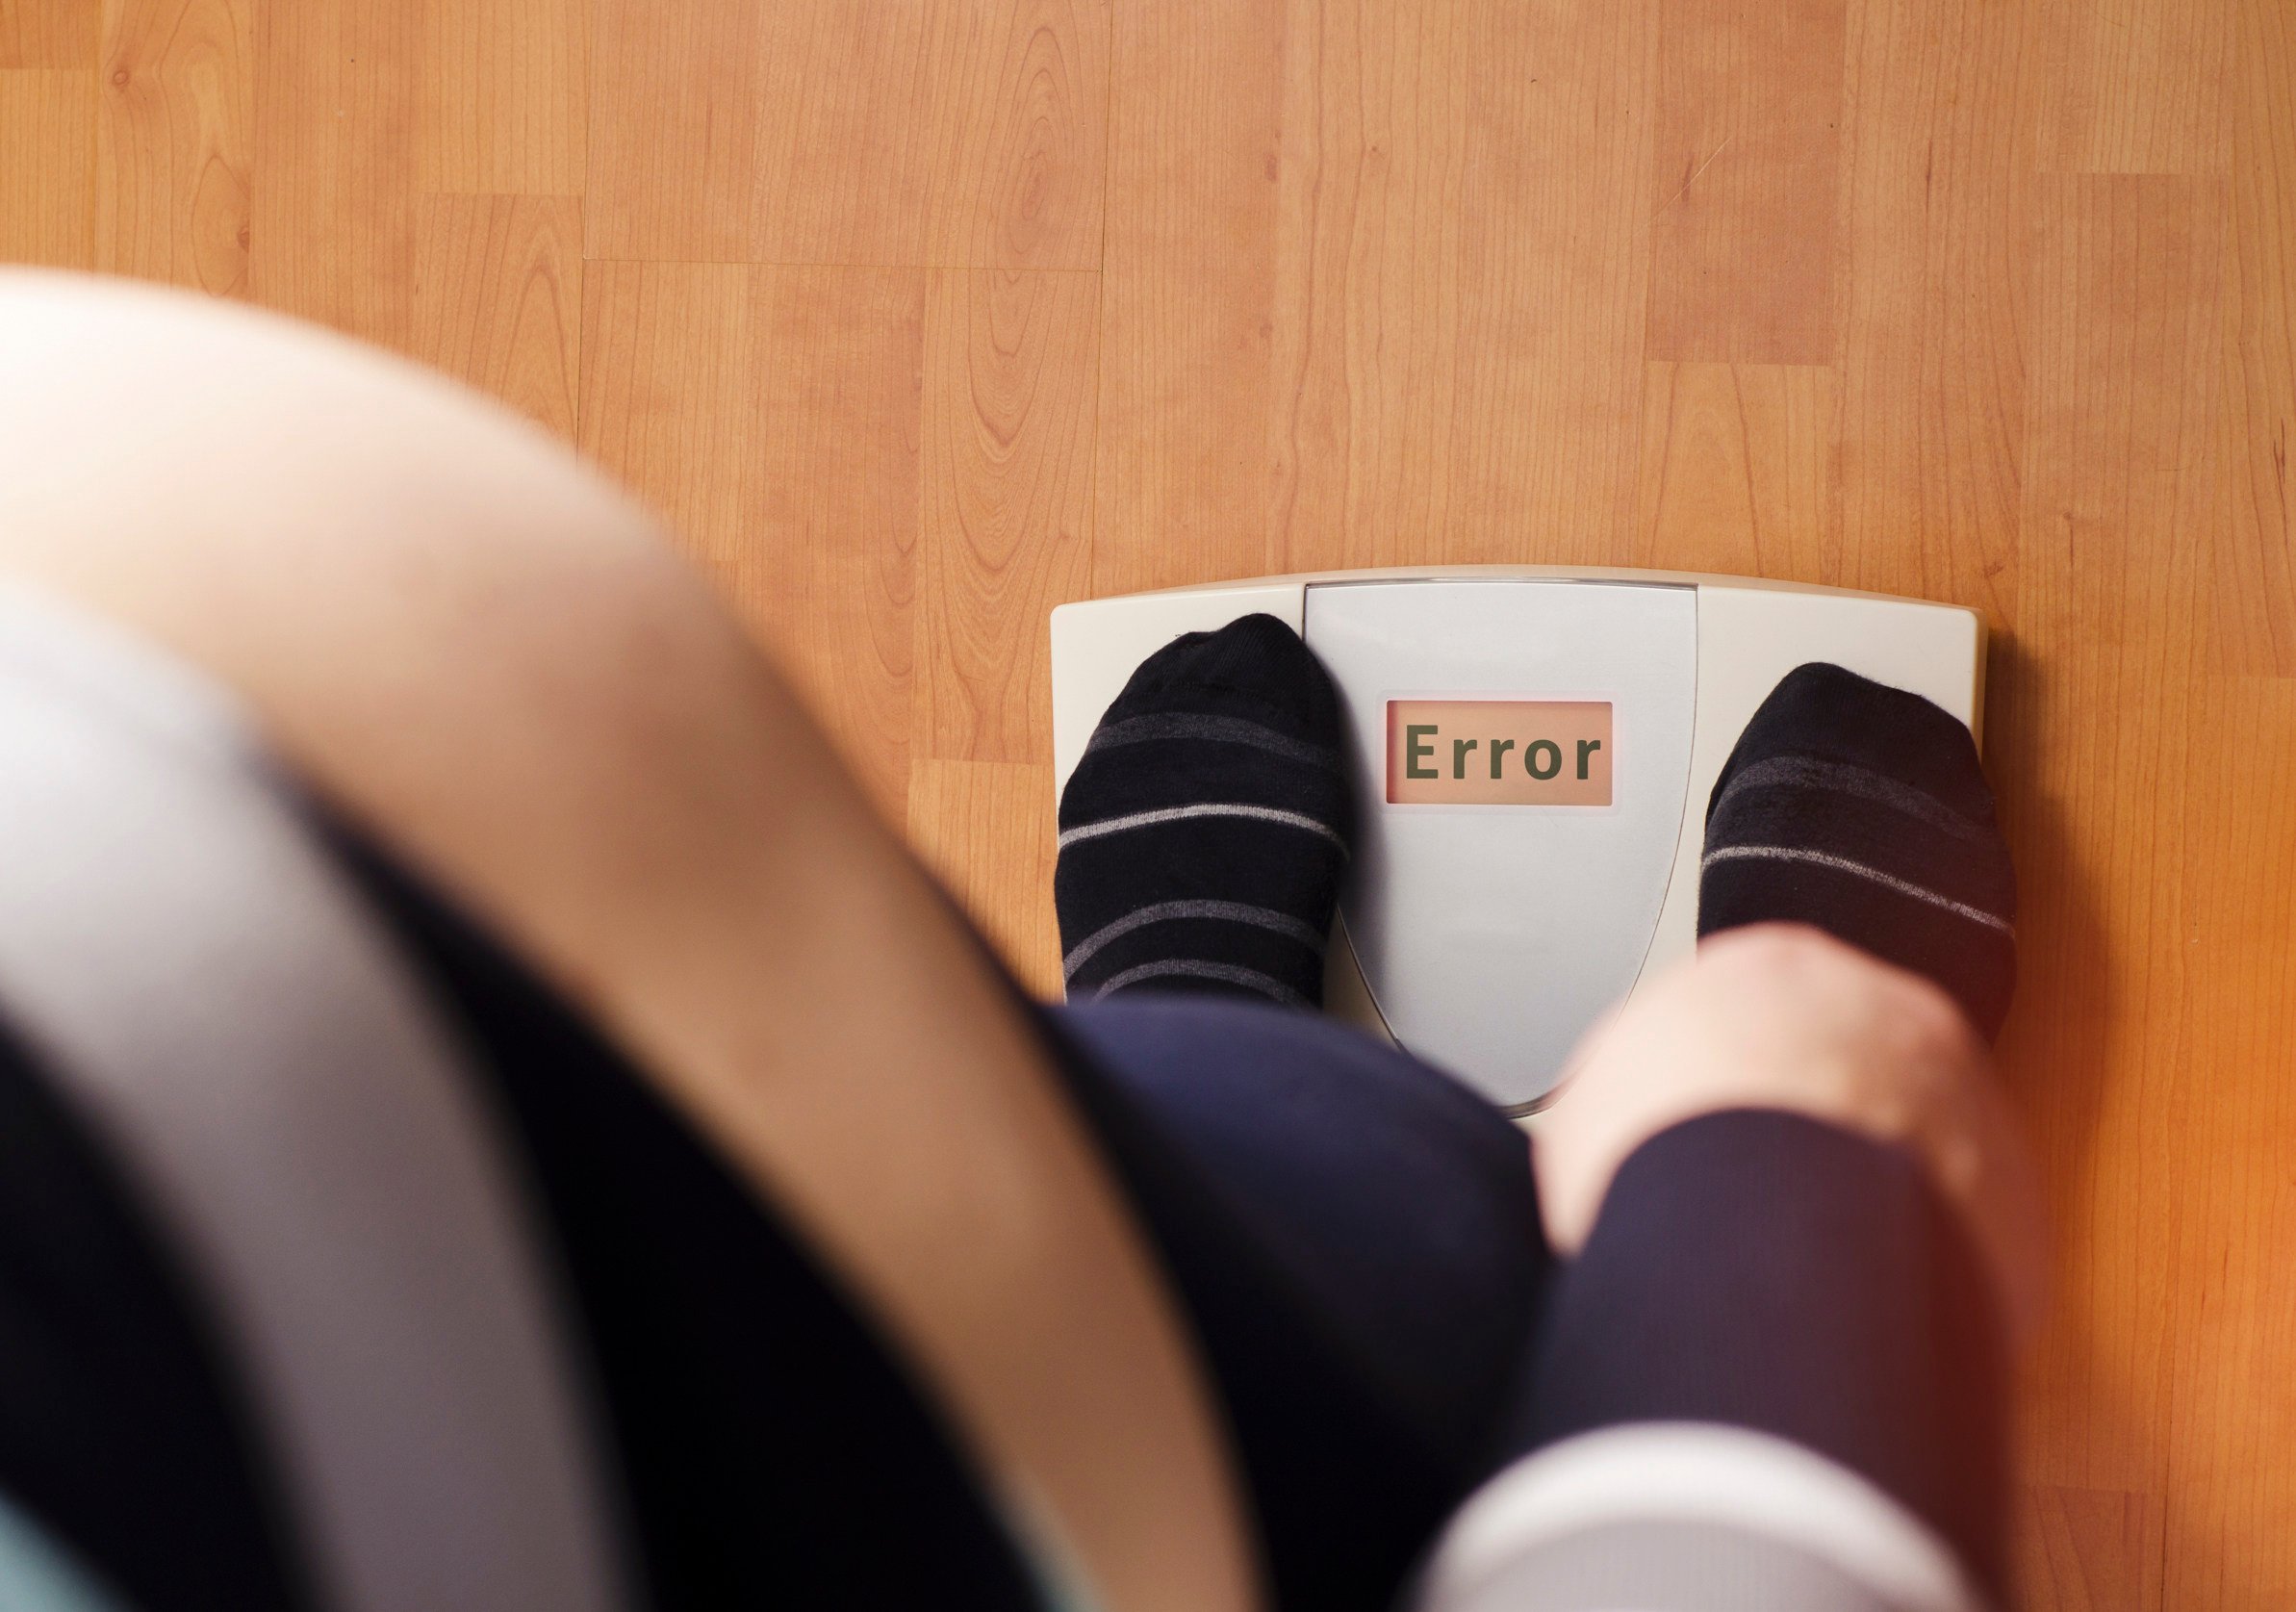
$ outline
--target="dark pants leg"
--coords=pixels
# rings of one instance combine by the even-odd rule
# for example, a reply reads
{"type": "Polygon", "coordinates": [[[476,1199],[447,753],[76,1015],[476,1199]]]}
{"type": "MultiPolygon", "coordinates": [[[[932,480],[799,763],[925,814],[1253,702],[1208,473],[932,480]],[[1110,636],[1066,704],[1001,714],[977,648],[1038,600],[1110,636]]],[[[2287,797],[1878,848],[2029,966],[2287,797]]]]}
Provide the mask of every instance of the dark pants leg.
{"type": "Polygon", "coordinates": [[[1224,1398],[1282,1607],[1330,1609],[1386,1607],[1443,1520],[1488,1470],[1491,1441],[1518,1372],[1551,1261],[1540,1229],[1525,1137],[1491,1106],[1445,1076],[1362,1034],[1319,1017],[1224,999],[1145,995],[1049,1014],[1075,1092],[1161,1251],[1224,1398]]]}
{"type": "Polygon", "coordinates": [[[2007,1433],[2006,1331],[1976,1248],[1911,1156],[1794,1113],[1748,1111],[1708,1115],[1654,1136],[1620,1166],[1588,1243],[1550,1284],[1524,1374],[1502,1423],[1505,1453],[1519,1456],[1576,1434],[1633,1421],[1715,1422],[1775,1435],[1836,1462],[1897,1500],[1951,1546],[1968,1574],[1999,1598],[2003,1586],[2007,1433]]]}
{"type": "Polygon", "coordinates": [[[1210,998],[1138,997],[1049,1014],[1075,1091],[1161,1250],[1227,1405],[1282,1605],[1317,1608],[1389,1605],[1449,1512],[1500,1464],[1575,1433],[1635,1421],[1710,1421],[1773,1434],[1814,1450],[1867,1479],[1949,1540],[1977,1579],[1998,1581],[2005,1422],[2002,1332],[1975,1254],[1910,1158],[1792,1114],[1713,1114],[1652,1138],[1620,1171],[1589,1246],[1568,1266],[1554,1262],[1542,1238],[1526,1139],[1511,1122],[1448,1076],[1342,1026],[1311,1015],[1210,998]]]}

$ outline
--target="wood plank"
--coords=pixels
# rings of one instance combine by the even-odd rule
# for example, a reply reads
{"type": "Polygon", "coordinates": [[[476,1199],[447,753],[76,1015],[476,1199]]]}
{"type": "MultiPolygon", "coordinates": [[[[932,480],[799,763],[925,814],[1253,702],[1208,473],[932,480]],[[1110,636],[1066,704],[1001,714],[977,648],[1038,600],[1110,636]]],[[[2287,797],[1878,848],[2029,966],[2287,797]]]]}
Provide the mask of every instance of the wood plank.
{"type": "Polygon", "coordinates": [[[1638,196],[1649,161],[1647,120],[1633,114],[1649,96],[1655,4],[1576,9],[1417,4],[1383,9],[1302,2],[1289,11],[1274,298],[1269,571],[1418,562],[1620,561],[1631,544],[1648,266],[1648,217],[1638,196]],[[1617,128],[1618,141],[1586,141],[1590,127],[1617,128]]]}
{"type": "Polygon", "coordinates": [[[579,440],[584,450],[662,507],[683,542],[790,674],[892,824],[904,822],[910,748],[924,276],[921,271],[599,263],[585,269],[579,440]]]}
{"type": "Polygon", "coordinates": [[[907,832],[920,857],[942,881],[1026,989],[1042,999],[1058,1000],[1060,994],[1059,948],[1051,892],[1057,841],[1050,764],[919,759],[915,765],[908,797],[907,832]]]}
{"type": "MultiPolygon", "coordinates": [[[[586,256],[735,262],[745,255],[753,162],[764,95],[759,30],[769,8],[729,0],[597,0],[591,9],[592,110],[585,196],[586,256]]],[[[802,93],[803,80],[792,74],[783,81],[791,93],[802,93]]]]}
{"type": "Polygon", "coordinates": [[[579,202],[569,197],[439,196],[423,198],[419,207],[414,350],[417,356],[499,398],[562,437],[574,437],[582,312],[579,202]]]}
{"type": "Polygon", "coordinates": [[[870,0],[599,0],[592,16],[597,104],[591,153],[589,251],[592,256],[799,264],[1097,268],[1108,90],[1108,0],[943,0],[889,8],[870,0]],[[914,116],[885,118],[886,106],[915,108],[914,116]]]}
{"type": "Polygon", "coordinates": [[[2214,185],[2177,178],[2067,177],[2038,187],[2018,615],[2003,698],[1994,704],[1997,772],[2021,877],[2021,1003],[2003,1045],[2004,1072],[2036,1135],[2075,1313],[2047,1338],[2028,1380],[2026,1461],[2034,1481],[2165,1497],[2166,1437],[2179,1381],[2170,1353],[2178,1225],[2189,1199],[2192,1103],[2212,1100],[2192,1062],[2192,892],[2175,870],[2214,809],[2192,786],[2205,756],[2190,718],[2199,668],[2200,580],[2215,494],[2221,197],[2214,185]]]}
{"type": "Polygon", "coordinates": [[[580,450],[633,488],[660,513],[678,541],[697,556],[739,544],[749,461],[753,451],[742,416],[748,394],[753,301],[751,271],[738,266],[651,265],[600,262],[584,266],[578,433],[580,450]]]}
{"type": "Polygon", "coordinates": [[[9,154],[11,171],[0,188],[0,261],[82,269],[92,266],[94,252],[93,186],[96,95],[92,69],[0,68],[0,152],[9,154]]]}
{"type": "Polygon", "coordinates": [[[1844,333],[1835,440],[1841,580],[1848,585],[1959,602],[1988,610],[1999,625],[2015,622],[2024,443],[2026,317],[2028,294],[2030,70],[2023,19],[2011,9],[1977,0],[1855,0],[1849,13],[1843,157],[1844,333]]]}
{"type": "Polygon", "coordinates": [[[2166,1528],[2163,1607],[2296,1605],[2296,1542],[2284,1521],[2296,1513],[2296,1380],[2288,1366],[2296,1351],[2296,1184],[2288,1164],[2296,1130],[2296,1054],[2287,1032],[2296,1019],[2296,679],[2207,678],[2180,713],[2193,727],[2191,792],[2195,799],[2178,869],[2187,889],[2189,1006],[2181,1077],[2187,1097],[2174,1116],[2184,1142],[2171,1190],[2179,1195],[2171,1286],[2177,1295],[2171,1347],[2176,1396],[2167,1427],[2166,1528]]]}
{"type": "Polygon", "coordinates": [[[1089,591],[1093,394],[1097,381],[1098,278],[1085,273],[944,269],[931,275],[925,323],[919,743],[925,755],[965,760],[1042,761],[1051,748],[1048,611],[1089,591]]]}
{"type": "Polygon", "coordinates": [[[2228,0],[2049,0],[2035,13],[2041,62],[2035,103],[2041,166],[2054,171],[2113,173],[2195,173],[2222,171],[2226,153],[2220,95],[2228,60],[2232,7],[2228,0]]]}
{"type": "Polygon", "coordinates": [[[258,302],[390,346],[404,347],[412,341],[416,192],[410,157],[415,136],[421,42],[421,11],[398,0],[258,0],[256,35],[256,137],[248,285],[258,302]]]}
{"type": "Polygon", "coordinates": [[[100,27],[98,0],[0,0],[0,68],[91,68],[95,63],[100,27]]]}
{"type": "Polygon", "coordinates": [[[97,145],[96,263],[105,271],[141,276],[217,294],[242,295],[248,288],[254,121],[254,10],[250,0],[106,0],[100,81],[103,100],[97,145]]]}
{"type": "Polygon", "coordinates": [[[911,743],[916,537],[920,499],[919,429],[924,276],[910,270],[762,269],[750,397],[741,426],[758,442],[739,541],[711,556],[855,762],[891,822],[902,822],[911,743]]]}
{"type": "Polygon", "coordinates": [[[583,190],[587,146],[587,35],[584,0],[420,0],[423,19],[421,94],[416,156],[421,186],[431,192],[577,194],[583,190]]]}
{"type": "Polygon", "coordinates": [[[1475,204],[1467,208],[1460,243],[1467,308],[1451,476],[1465,490],[1463,559],[1541,563],[1620,563],[1630,550],[1639,464],[1641,368],[1645,343],[1650,222],[1639,192],[1651,159],[1649,111],[1658,14],[1652,0],[1622,0],[1605,7],[1487,8],[1460,48],[1473,65],[1469,117],[1479,144],[1475,204]]]}
{"type": "Polygon", "coordinates": [[[592,12],[597,112],[590,147],[590,255],[665,260],[1094,269],[1100,264],[1100,212],[1107,120],[1108,0],[942,0],[892,8],[867,0],[601,0],[592,12]],[[915,117],[884,118],[886,105],[916,109],[915,117]]]}
{"type": "Polygon", "coordinates": [[[1836,348],[1835,269],[1839,131],[1843,95],[1846,11],[1844,0],[1664,0],[1660,8],[1657,127],[1650,197],[1652,264],[1647,354],[1650,358],[1811,365],[1831,362],[1836,348]]]}
{"type": "Polygon", "coordinates": [[[1110,62],[1110,0],[941,0],[927,58],[933,98],[929,119],[933,156],[929,179],[925,260],[938,266],[1098,269],[1101,258],[1110,62]]]}
{"type": "Polygon", "coordinates": [[[1477,337],[1462,320],[1474,302],[1467,285],[1464,236],[1470,214],[1491,202],[1469,152],[1514,147],[1508,129],[1476,126],[1478,70],[1463,38],[1478,21],[1444,4],[1405,3],[1384,8],[1293,4],[1285,38],[1285,87],[1274,279],[1272,413],[1267,429],[1271,572],[1314,566],[1396,564],[1451,547],[1502,542],[1456,486],[1455,458],[1463,430],[1463,347],[1477,337]]]}
{"type": "Polygon", "coordinates": [[[2017,1523],[2021,1536],[2028,1542],[2018,1603],[2028,1612],[2140,1612],[2159,1605],[2162,1509],[2156,1497],[2124,1492],[2077,1489],[2054,1485],[2029,1485],[2023,1490],[2017,1523]]]}
{"type": "Polygon", "coordinates": [[[799,264],[907,265],[921,263],[930,145],[920,118],[886,118],[884,108],[929,105],[927,8],[850,0],[598,0],[593,12],[596,120],[590,158],[589,252],[591,256],[799,264]]]}
{"type": "Polygon", "coordinates": [[[1218,8],[1128,5],[1114,13],[1092,584],[1102,594],[1267,571],[1267,418],[1284,32],[1282,0],[1244,0],[1218,8]]]}
{"type": "Polygon", "coordinates": [[[2231,198],[2225,287],[2226,397],[2224,405],[2227,507],[2209,645],[2217,664],[2224,671],[2296,677],[2296,483],[2289,467],[2296,450],[2296,9],[2276,0],[2244,0],[2226,92],[2231,198]]]}
{"type": "Polygon", "coordinates": [[[1656,568],[1757,576],[1832,586],[1840,574],[1840,555],[1831,539],[1831,432],[1834,416],[1834,373],[1827,368],[1653,362],[1645,370],[1641,496],[1634,564],[1656,568]]]}

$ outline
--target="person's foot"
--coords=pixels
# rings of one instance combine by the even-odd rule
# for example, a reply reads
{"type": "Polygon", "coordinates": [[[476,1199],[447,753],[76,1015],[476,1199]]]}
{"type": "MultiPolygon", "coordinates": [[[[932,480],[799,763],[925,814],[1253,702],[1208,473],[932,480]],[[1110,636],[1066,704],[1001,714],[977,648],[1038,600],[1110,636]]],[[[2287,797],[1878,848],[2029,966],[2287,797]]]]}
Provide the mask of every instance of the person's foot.
{"type": "Polygon", "coordinates": [[[1055,889],[1067,994],[1078,1000],[1137,989],[1225,993],[1312,1008],[1322,998],[1323,952],[1353,832],[1353,805],[1340,755],[1340,703],[1329,678],[1295,632],[1272,616],[1257,613],[1215,631],[1186,634],[1142,663],[1104,716],[1061,798],[1055,889]]]}
{"type": "Polygon", "coordinates": [[[1895,964],[1928,977],[1953,996],[1988,1040],[1999,1034],[2015,984],[2015,878],[1972,736],[1960,721],[1918,695],[1873,682],[1834,665],[1813,662],[1789,673],[1759,708],[1722,771],[1709,804],[1699,899],[1698,934],[1767,921],[1809,923],[1895,964]]]}

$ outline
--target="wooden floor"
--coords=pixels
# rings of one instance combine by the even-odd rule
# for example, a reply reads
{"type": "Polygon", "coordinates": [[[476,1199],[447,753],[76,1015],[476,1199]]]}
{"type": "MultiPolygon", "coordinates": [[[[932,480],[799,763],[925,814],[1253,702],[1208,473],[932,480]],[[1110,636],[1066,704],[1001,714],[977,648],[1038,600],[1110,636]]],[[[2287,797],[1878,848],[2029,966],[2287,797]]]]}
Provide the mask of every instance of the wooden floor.
{"type": "Polygon", "coordinates": [[[1052,980],[1045,611],[1065,598],[1280,570],[1423,561],[1564,561],[1743,572],[1912,594],[1982,607],[1997,629],[1988,743],[2025,885],[2024,986],[2005,1063],[2046,1162],[2062,1243],[2062,1307],[2028,1375],[2019,1551],[2028,1605],[2090,1609],[2296,1605],[2296,8],[2286,0],[0,0],[0,258],[100,268],[257,300],[402,348],[501,395],[648,494],[805,685],[878,796],[1039,984],[1052,980]]]}

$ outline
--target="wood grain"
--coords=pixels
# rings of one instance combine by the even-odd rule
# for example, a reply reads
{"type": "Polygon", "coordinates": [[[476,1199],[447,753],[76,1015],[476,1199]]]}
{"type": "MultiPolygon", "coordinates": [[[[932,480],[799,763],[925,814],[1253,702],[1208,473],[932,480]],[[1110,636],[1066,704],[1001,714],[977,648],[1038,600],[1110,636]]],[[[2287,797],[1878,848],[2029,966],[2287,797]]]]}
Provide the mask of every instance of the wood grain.
{"type": "Polygon", "coordinates": [[[924,273],[913,270],[596,264],[585,272],[580,445],[666,509],[689,549],[777,652],[890,821],[904,821],[911,735],[924,273]]]}
{"type": "Polygon", "coordinates": [[[588,193],[590,255],[697,261],[960,267],[1097,268],[1108,91],[1107,0],[942,0],[887,7],[870,0],[599,0],[593,11],[596,103],[588,193]],[[885,117],[886,107],[911,108],[911,115],[885,117]]]}
{"type": "Polygon", "coordinates": [[[1043,612],[1060,598],[1312,567],[1438,561],[1617,563],[1739,572],[1953,600],[1991,621],[1987,753],[2021,876],[2023,985],[2002,1064],[2042,1157],[2061,1250],[2058,1317],[2024,1373],[2017,1554],[2024,1603],[2054,1608],[2273,1607],[2296,1602],[2296,11],[2283,0],[0,0],[0,255],[100,266],[271,304],[411,350],[512,402],[634,484],[801,683],[889,821],[905,826],[1035,988],[1055,987],[1043,612]]]}
{"type": "Polygon", "coordinates": [[[1125,6],[1113,17],[1108,193],[1111,197],[1104,256],[1092,589],[1111,593],[1272,569],[1265,535],[1269,481],[1266,451],[1284,30],[1278,0],[1244,0],[1227,7],[1125,6]]]}
{"type": "Polygon", "coordinates": [[[2219,106],[2231,32],[2232,6],[2189,0],[2054,0],[2035,9],[2037,28],[2045,67],[2036,91],[2042,166],[2058,171],[2127,173],[2188,173],[2217,170],[2223,165],[2225,129],[2219,106]]]}
{"type": "Polygon", "coordinates": [[[2121,1492],[2032,1485],[2024,1490],[2021,1525],[2034,1545],[2024,1602],[2030,1612],[2137,1612],[2159,1604],[2160,1508],[2156,1500],[2121,1492]]]}
{"type": "Polygon", "coordinates": [[[434,192],[579,194],[583,191],[587,146],[587,39],[584,0],[531,0],[513,6],[495,0],[416,0],[423,16],[421,93],[416,158],[421,186],[434,192]]]}
{"type": "Polygon", "coordinates": [[[1098,269],[1101,260],[1110,60],[1110,0],[988,0],[939,7],[927,59],[932,93],[929,131],[933,145],[926,218],[926,261],[937,266],[1098,269]]]}
{"type": "Polygon", "coordinates": [[[1634,0],[1599,7],[1478,6],[1460,51],[1473,68],[1469,108],[1479,183],[1460,225],[1467,305],[1452,479],[1466,495],[1445,528],[1466,534],[1458,558],[1482,561],[1620,563],[1629,551],[1638,475],[1641,378],[1649,281],[1649,219],[1638,191],[1649,169],[1656,6],[1634,0]],[[1591,127],[1608,132],[1600,142],[1582,139],[1591,127]]]}
{"type": "Polygon", "coordinates": [[[2174,1403],[2168,1422],[2163,1606],[2268,1606],[2296,1604],[2296,1540],[2286,1528],[2259,1529],[2258,1518],[2296,1516],[2296,1463],[2271,1453],[2296,1448],[2296,1302],[2290,1298],[2288,1250],[2296,1244],[2296,1191],[2286,1142],[2296,1124],[2296,1055],[2285,1041],[2286,1019],[2267,1007],[2296,1001],[2296,844],[2286,830],[2287,804],[2296,788],[2296,680],[2214,677],[2188,709],[2194,795],[2202,805],[2177,868],[2186,890],[2189,994],[2182,1074],[2188,1096],[2179,1115],[2181,1167],[2162,1185],[2178,1196],[2169,1287],[2176,1297],[2168,1358],[2174,1403]]]}
{"type": "Polygon", "coordinates": [[[558,197],[448,195],[426,197],[418,206],[414,354],[493,395],[563,437],[574,437],[582,313],[579,201],[558,197]]]}
{"type": "Polygon", "coordinates": [[[1453,8],[1404,3],[1390,8],[1293,5],[1288,26],[1273,320],[1274,422],[1268,444],[1271,571],[1321,564],[1383,563],[1421,556],[1459,533],[1447,492],[1464,434],[1462,363],[1467,342],[1464,219],[1480,209],[1468,156],[1487,133],[1474,127],[1475,75],[1458,73],[1461,22],[1453,8]]]}
{"type": "Polygon", "coordinates": [[[1824,585],[1838,582],[1840,554],[1832,539],[1831,434],[1835,415],[1834,371],[1827,368],[1652,362],[1645,375],[1641,489],[1635,564],[1660,568],[1772,576],[1824,585]]]}
{"type": "Polygon", "coordinates": [[[1850,11],[1846,47],[1842,221],[1843,320],[1834,470],[1844,584],[1952,601],[2015,619],[2022,497],[2031,142],[2027,131],[2034,73],[2022,16],[1986,0],[1859,0],[1850,11]]]}
{"type": "Polygon", "coordinates": [[[415,134],[421,30],[420,10],[399,0],[268,0],[258,13],[255,81],[256,160],[253,171],[248,281],[251,296],[267,305],[396,348],[411,343],[416,268],[415,186],[410,158],[415,134]]]}
{"type": "Polygon", "coordinates": [[[920,856],[940,877],[1025,987],[1040,996],[1057,999],[1060,991],[1059,949],[1052,904],[1055,826],[1050,764],[919,759],[915,764],[908,796],[907,832],[920,856]]]}
{"type": "Polygon", "coordinates": [[[1573,162],[1555,161],[1574,124],[1607,121],[1648,97],[1652,8],[1393,7],[1294,4],[1288,17],[1273,326],[1274,419],[1269,449],[1269,569],[1622,556],[1634,505],[1649,230],[1637,192],[1649,159],[1644,129],[1573,162]]]}
{"type": "Polygon", "coordinates": [[[2223,408],[2223,448],[2226,458],[2227,525],[2213,554],[2221,571],[2210,643],[2218,665],[2229,671],[2296,677],[2296,483],[2289,468],[2296,451],[2296,9],[2273,0],[2247,0],[2237,7],[2238,28],[2226,91],[2231,193],[2225,284],[2226,391],[2223,408]]]}
{"type": "Polygon", "coordinates": [[[597,262],[585,266],[578,422],[581,450],[647,498],[682,543],[696,550],[738,548],[751,463],[759,447],[741,422],[751,388],[754,275],[743,267],[597,262]]]}
{"type": "Polygon", "coordinates": [[[6,153],[10,170],[0,189],[0,261],[64,268],[90,268],[94,251],[93,157],[96,105],[93,72],[87,69],[0,68],[0,153],[6,153]]]}
{"type": "Polygon", "coordinates": [[[1846,20],[1844,0],[1661,0],[1657,119],[1651,191],[1653,270],[1646,355],[1659,359],[1823,364],[1833,358],[1835,231],[1846,20]]]}
{"type": "Polygon", "coordinates": [[[927,105],[924,49],[931,19],[921,5],[883,6],[861,0],[598,0],[593,14],[596,105],[588,211],[591,256],[706,261],[903,265],[920,263],[930,141],[922,118],[881,118],[882,108],[927,105]]]}
{"type": "Polygon", "coordinates": [[[99,32],[98,0],[0,0],[0,68],[88,68],[93,66],[99,32]]]}
{"type": "Polygon", "coordinates": [[[2181,1520],[2167,1484],[2166,1439],[2176,1395],[2172,1356],[2175,1229],[2187,1210],[2181,1169],[2206,1167],[2186,1147],[2195,1087],[2192,888],[2177,872],[2185,847],[2207,829],[2191,721],[2204,600],[2191,533],[2213,514],[2221,212],[2214,183],[2180,177],[2081,177],[2046,180],[2036,191],[2017,655],[2003,719],[2026,757],[2003,787],[2028,890],[2020,916],[2026,1002],[2006,1051],[2011,1087],[2027,1106],[2052,1190],[2067,1283],[2099,1295],[2093,1312],[2046,1340],[2027,1401],[2030,1472],[2044,1482],[2132,1493],[2161,1506],[2171,1534],[2181,1520]]]}
{"type": "Polygon", "coordinates": [[[1026,762],[1048,755],[1051,743],[1047,616],[1052,606],[1089,592],[1092,405],[1097,371],[1098,277],[1087,273],[942,269],[931,276],[925,328],[919,741],[932,758],[1026,762]]]}
{"type": "Polygon", "coordinates": [[[791,668],[893,822],[901,822],[912,739],[920,397],[924,275],[909,270],[758,270],[746,429],[755,437],[742,527],[707,558],[791,668]]]}
{"type": "Polygon", "coordinates": [[[104,12],[96,212],[96,266],[107,271],[156,279],[217,294],[239,295],[247,291],[253,157],[254,10],[250,0],[109,0],[104,12]]]}

